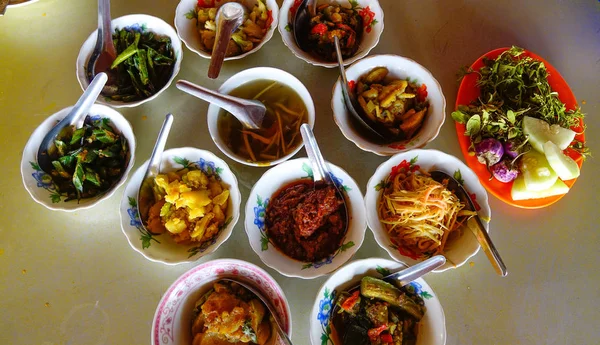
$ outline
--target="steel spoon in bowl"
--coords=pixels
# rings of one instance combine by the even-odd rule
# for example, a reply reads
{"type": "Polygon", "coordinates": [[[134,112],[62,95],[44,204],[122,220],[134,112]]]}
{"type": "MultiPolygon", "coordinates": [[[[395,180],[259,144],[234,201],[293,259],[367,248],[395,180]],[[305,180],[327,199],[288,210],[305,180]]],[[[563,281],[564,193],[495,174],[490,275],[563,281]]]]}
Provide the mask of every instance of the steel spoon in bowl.
{"type": "MultiPolygon", "coordinates": [[[[383,277],[382,280],[394,285],[399,288],[403,288],[402,287],[432,271],[446,263],[446,258],[442,255],[436,255],[410,267],[383,277]]],[[[359,289],[360,289],[360,284],[358,284],[344,291],[351,293],[359,289]]],[[[333,309],[331,315],[335,315],[339,311],[340,305],[336,304],[333,309]]]]}
{"type": "Polygon", "coordinates": [[[239,120],[243,126],[249,129],[256,129],[260,128],[264,119],[266,111],[264,104],[256,100],[249,100],[220,93],[203,87],[184,80],[180,80],[175,83],[177,88],[189,94],[214,104],[227,111],[239,120]]]}
{"type": "Polygon", "coordinates": [[[286,333],[283,329],[282,323],[278,318],[275,307],[271,303],[267,298],[262,295],[262,293],[252,286],[243,282],[234,279],[228,278],[221,278],[220,280],[228,281],[233,282],[240,285],[248,290],[261,300],[267,308],[272,316],[274,321],[275,321],[276,327],[279,337],[283,340],[284,344],[289,345],[293,345],[291,341],[286,333]]]}
{"type": "Polygon", "coordinates": [[[108,79],[106,73],[100,73],[96,75],[91,83],[65,118],[64,118],[49,131],[43,139],[38,149],[37,156],[37,160],[38,164],[43,171],[50,174],[53,169],[51,153],[55,146],[54,142],[57,136],[62,132],[65,127],[72,126],[78,128],[82,127],[85,117],[101,92],[108,79]]]}
{"type": "MultiPolygon", "coordinates": [[[[110,0],[98,0],[98,24],[96,44],[92,53],[85,67],[88,80],[90,80],[97,74],[104,71],[109,77],[108,85],[112,84],[115,78],[114,73],[111,69],[111,65],[117,56],[117,52],[113,42],[110,9],[110,0]]],[[[107,86],[104,91],[107,93],[111,93],[111,89],[107,86]]]]}
{"type": "MultiPolygon", "coordinates": [[[[494,268],[499,275],[503,276],[507,276],[507,269],[480,219],[478,215],[475,215],[466,222],[466,226],[475,236],[488,258],[494,268]]],[[[454,177],[442,171],[430,171],[429,173],[432,179],[445,185],[447,189],[451,191],[457,196],[460,201],[464,203],[467,210],[476,211],[475,206],[469,194],[461,183],[457,181],[454,177]]]]}
{"type": "Polygon", "coordinates": [[[345,226],[347,231],[349,223],[348,209],[346,199],[338,186],[333,179],[332,174],[326,164],[319,148],[315,137],[309,125],[307,124],[302,124],[300,130],[306,152],[312,166],[313,178],[315,189],[331,186],[335,188],[337,196],[342,202],[343,213],[345,216],[345,226]]]}
{"type": "Polygon", "coordinates": [[[339,70],[340,70],[341,86],[344,103],[350,114],[357,124],[363,128],[377,141],[390,141],[364,120],[362,116],[358,113],[357,109],[361,109],[360,105],[349,89],[341,51],[338,37],[334,35],[334,40],[339,70]]]}
{"type": "Polygon", "coordinates": [[[239,26],[243,23],[244,15],[246,11],[242,4],[235,2],[229,2],[222,5],[218,10],[216,17],[216,38],[213,50],[212,50],[210,63],[208,73],[208,77],[214,79],[218,77],[224,60],[231,36],[239,26]]]}
{"type": "Polygon", "coordinates": [[[145,224],[147,224],[149,211],[155,201],[156,201],[154,191],[154,181],[156,177],[160,172],[162,156],[174,118],[172,114],[167,114],[160,130],[154,147],[152,152],[143,178],[137,194],[138,210],[139,210],[142,227],[147,231],[145,224]]]}
{"type": "Polygon", "coordinates": [[[295,41],[299,48],[307,52],[310,50],[308,46],[308,39],[310,32],[310,19],[316,15],[316,10],[317,0],[303,0],[300,4],[292,21],[293,25],[293,32],[295,41]]]}

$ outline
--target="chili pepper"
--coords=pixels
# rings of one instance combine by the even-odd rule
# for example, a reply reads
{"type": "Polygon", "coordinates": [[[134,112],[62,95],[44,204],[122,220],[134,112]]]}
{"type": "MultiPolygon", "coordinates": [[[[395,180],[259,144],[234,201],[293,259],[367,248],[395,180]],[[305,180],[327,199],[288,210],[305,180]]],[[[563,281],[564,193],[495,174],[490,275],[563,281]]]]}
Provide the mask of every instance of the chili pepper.
{"type": "Polygon", "coordinates": [[[360,291],[356,290],[352,295],[345,299],[343,303],[341,304],[341,308],[347,311],[351,310],[355,305],[358,302],[359,298],[360,291]]]}
{"type": "Polygon", "coordinates": [[[348,83],[348,87],[351,93],[353,93],[355,89],[356,85],[356,81],[352,80],[351,79],[348,83]]]}
{"type": "Polygon", "coordinates": [[[426,99],[428,94],[426,85],[424,84],[422,84],[417,90],[417,100],[420,102],[424,102],[426,99]]]}
{"type": "Polygon", "coordinates": [[[316,25],[311,29],[311,34],[313,34],[324,35],[327,31],[327,25],[323,23],[320,23],[316,25]]]}
{"type": "Polygon", "coordinates": [[[371,340],[374,341],[379,337],[382,332],[387,330],[388,329],[388,325],[386,324],[381,325],[381,326],[374,328],[368,330],[368,335],[371,340]]]}
{"type": "Polygon", "coordinates": [[[202,8],[209,8],[216,7],[215,0],[198,0],[197,5],[197,7],[202,8]]]}
{"type": "Polygon", "coordinates": [[[383,333],[380,338],[382,342],[387,343],[393,343],[393,338],[391,334],[387,333],[383,333]]]}

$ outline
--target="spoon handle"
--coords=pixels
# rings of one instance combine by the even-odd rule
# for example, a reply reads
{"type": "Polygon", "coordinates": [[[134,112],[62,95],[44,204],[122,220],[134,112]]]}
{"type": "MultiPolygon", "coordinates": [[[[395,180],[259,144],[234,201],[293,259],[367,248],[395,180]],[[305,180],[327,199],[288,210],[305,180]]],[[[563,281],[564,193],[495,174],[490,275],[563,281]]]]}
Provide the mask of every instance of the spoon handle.
{"type": "Polygon", "coordinates": [[[156,176],[160,171],[161,160],[162,156],[174,118],[174,116],[169,112],[166,116],[158,135],[157,139],[150,158],[144,179],[149,176],[156,176]]]}
{"type": "Polygon", "coordinates": [[[98,73],[95,77],[74,106],[70,113],[62,120],[70,125],[74,125],[77,121],[83,114],[88,112],[92,105],[94,104],[101,92],[108,79],[107,73],[98,73]]]}
{"type": "Polygon", "coordinates": [[[328,169],[319,148],[315,137],[313,132],[308,124],[303,124],[300,129],[303,140],[308,157],[312,164],[313,178],[315,182],[320,181],[329,181],[330,178],[328,169]]]}
{"type": "Polygon", "coordinates": [[[383,278],[384,281],[393,282],[397,286],[402,287],[426,274],[443,265],[446,263],[446,258],[442,255],[436,255],[399,272],[395,273],[383,278]]]}
{"type": "Polygon", "coordinates": [[[177,88],[189,94],[216,105],[225,110],[233,114],[239,114],[246,113],[245,105],[234,98],[195,84],[185,80],[179,80],[175,83],[177,88]]]}
{"type": "Polygon", "coordinates": [[[336,56],[338,61],[338,65],[340,73],[340,76],[342,80],[342,92],[346,93],[347,95],[347,90],[346,88],[348,84],[343,61],[343,57],[341,51],[339,42],[339,38],[336,36],[334,36],[334,40],[336,51],[336,56]]]}
{"type": "Polygon", "coordinates": [[[232,34],[236,30],[239,25],[239,20],[242,15],[243,17],[244,10],[242,6],[234,3],[226,3],[220,8],[216,18],[216,40],[211,55],[211,59],[208,74],[209,78],[214,79],[218,77],[221,69],[232,34]]]}

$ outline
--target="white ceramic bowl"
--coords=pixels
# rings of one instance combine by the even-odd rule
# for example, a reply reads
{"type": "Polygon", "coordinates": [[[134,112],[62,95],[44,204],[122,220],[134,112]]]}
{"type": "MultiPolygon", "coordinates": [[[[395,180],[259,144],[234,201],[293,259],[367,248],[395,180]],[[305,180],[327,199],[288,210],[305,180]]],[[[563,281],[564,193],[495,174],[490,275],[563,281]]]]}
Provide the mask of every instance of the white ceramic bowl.
{"type": "Polygon", "coordinates": [[[221,228],[216,238],[201,245],[195,244],[184,245],[175,243],[168,232],[158,235],[154,235],[144,230],[142,226],[137,205],[138,190],[143,178],[148,162],[147,161],[135,171],[125,189],[120,206],[121,228],[132,248],[151,261],[172,265],[196,261],[200,258],[213,252],[230,237],[233,229],[239,218],[239,212],[241,197],[236,177],[225,162],[209,151],[188,147],[165,150],[162,156],[160,171],[164,173],[181,169],[188,165],[200,169],[208,174],[218,174],[222,182],[228,186],[230,191],[225,225],[221,228]]]}
{"type": "MultiPolygon", "coordinates": [[[[308,123],[312,130],[314,126],[315,118],[315,108],[314,103],[310,94],[306,87],[296,77],[289,73],[279,69],[268,67],[257,67],[244,70],[232,76],[221,85],[217,92],[225,94],[229,94],[235,89],[246,83],[257,80],[272,80],[286,85],[292,88],[300,97],[306,106],[308,123]]],[[[244,158],[234,153],[226,144],[220,136],[218,129],[218,118],[222,109],[214,104],[210,104],[208,109],[207,118],[209,132],[213,140],[219,149],[230,158],[240,163],[251,166],[257,166],[264,167],[278,164],[288,159],[293,156],[303,147],[302,143],[295,149],[286,155],[274,161],[257,163],[248,161],[244,158]]]]}
{"type": "MultiPolygon", "coordinates": [[[[145,99],[131,102],[114,101],[109,98],[100,96],[97,101],[99,103],[109,105],[116,108],[125,107],[134,107],[155,99],[165,90],[169,87],[180,69],[183,54],[182,49],[181,42],[175,31],[171,26],[161,19],[153,16],[141,14],[131,14],[113,19],[111,23],[113,31],[127,27],[139,28],[141,30],[147,30],[161,36],[167,36],[170,38],[173,51],[176,58],[171,77],[165,85],[153,95],[145,99]]],[[[85,71],[85,67],[95,47],[97,35],[97,31],[93,31],[83,44],[79,52],[76,63],[76,72],[78,81],[83,91],[87,88],[90,82],[87,77],[85,71]]]]}
{"type": "MultiPolygon", "coordinates": [[[[348,65],[366,56],[378,43],[384,28],[384,14],[378,0],[355,0],[351,1],[347,0],[317,0],[318,4],[329,3],[334,3],[348,8],[352,7],[352,2],[358,4],[359,12],[364,19],[369,14],[374,19],[369,26],[364,28],[363,35],[360,45],[356,53],[351,57],[344,60],[344,65],[348,65]]],[[[280,15],[278,29],[282,37],[284,44],[299,58],[313,65],[329,68],[333,68],[338,66],[337,62],[329,62],[318,59],[309,53],[300,49],[296,43],[292,29],[291,23],[293,20],[291,10],[297,0],[284,0],[280,10],[280,15]]]]}
{"type": "MultiPolygon", "coordinates": [[[[177,32],[180,38],[189,49],[204,58],[211,59],[211,55],[208,51],[203,50],[199,43],[200,39],[200,35],[196,26],[196,19],[187,19],[186,14],[195,9],[199,0],[181,0],[176,10],[174,22],[177,32]]],[[[245,53],[238,55],[224,58],[224,61],[240,59],[257,51],[266,43],[271,39],[277,26],[279,13],[279,8],[276,0],[263,0],[267,8],[271,13],[273,20],[262,41],[251,50],[245,53]]],[[[224,3],[233,1],[238,2],[244,5],[246,9],[252,9],[257,2],[256,0],[223,0],[218,2],[219,7],[224,3]]]]}
{"type": "Polygon", "coordinates": [[[366,226],[366,218],[363,197],[359,187],[356,183],[345,171],[331,163],[327,163],[338,185],[345,189],[349,218],[349,223],[347,233],[340,248],[330,256],[318,262],[302,262],[291,258],[285,255],[270,242],[265,227],[265,213],[269,202],[273,194],[285,185],[298,180],[312,178],[312,170],[310,161],[306,158],[300,158],[285,162],[268,170],[256,183],[252,189],[246,204],[245,217],[245,228],[251,247],[266,265],[289,277],[314,278],[327,274],[335,270],[350,259],[363,243],[366,226]]]}
{"type": "Polygon", "coordinates": [[[350,122],[350,114],[344,105],[340,78],[333,87],[331,105],[334,116],[334,120],[346,138],[351,141],[362,150],[372,152],[378,155],[390,155],[422,147],[436,138],[445,120],[446,101],[439,83],[426,68],[414,61],[404,57],[393,55],[373,55],[358,62],[349,67],[346,71],[347,78],[349,82],[353,81],[357,82],[360,77],[376,67],[387,67],[389,71],[388,77],[415,80],[420,85],[424,83],[427,87],[427,96],[430,106],[428,110],[422,127],[412,139],[385,145],[375,143],[367,139],[358,132],[350,122]]]}
{"type": "MultiPolygon", "coordinates": [[[[283,290],[269,274],[259,267],[248,262],[232,259],[217,259],[200,264],[181,275],[168,289],[162,297],[155,312],[152,324],[151,335],[151,345],[192,345],[191,330],[193,311],[196,301],[211,288],[214,282],[224,278],[232,278],[251,285],[261,292],[275,306],[279,319],[290,337],[292,333],[292,324],[290,308],[283,290]]],[[[281,340],[278,344],[284,344],[281,340]]]]}
{"type": "MultiPolygon", "coordinates": [[[[479,208],[478,213],[481,218],[486,229],[489,233],[489,221],[491,217],[491,212],[486,191],[473,171],[461,161],[455,157],[436,150],[423,150],[419,149],[395,155],[379,166],[368,182],[365,200],[367,212],[367,222],[378,244],[389,253],[392,258],[411,266],[424,259],[414,259],[400,253],[396,246],[392,243],[385,228],[380,222],[377,210],[377,205],[381,196],[380,185],[389,175],[392,168],[404,162],[409,165],[411,161],[425,171],[441,170],[461,180],[469,193],[475,196],[475,201],[479,208]]],[[[461,266],[477,253],[480,247],[478,242],[469,229],[463,229],[461,236],[446,244],[444,255],[448,262],[434,272],[440,272],[461,266]]]]}
{"type": "Polygon", "coordinates": [[[127,139],[130,155],[128,164],[120,180],[107,191],[93,198],[65,201],[66,197],[59,194],[50,176],[40,169],[37,163],[37,153],[44,136],[62,119],[67,116],[72,107],[65,108],[50,116],[45,120],[34,130],[24,148],[21,163],[21,172],[23,184],[33,199],[38,203],[51,210],[65,211],[70,212],[90,208],[111,196],[125,181],[135,161],[136,140],[131,126],[125,117],[118,112],[106,106],[94,104],[89,111],[90,115],[109,119],[112,127],[127,139]]]}
{"type": "MultiPolygon", "coordinates": [[[[330,314],[335,304],[335,299],[339,293],[360,283],[360,279],[365,276],[382,277],[381,273],[386,271],[395,272],[405,268],[403,264],[380,258],[371,258],[355,261],[343,267],[332,275],[322,286],[318,293],[310,315],[310,338],[312,345],[335,345],[331,339],[331,327],[329,323],[330,314]]],[[[419,278],[409,284],[412,289],[424,299],[426,312],[419,326],[416,345],[445,345],[446,339],[445,316],[439,300],[431,288],[423,279],[419,278]]]]}

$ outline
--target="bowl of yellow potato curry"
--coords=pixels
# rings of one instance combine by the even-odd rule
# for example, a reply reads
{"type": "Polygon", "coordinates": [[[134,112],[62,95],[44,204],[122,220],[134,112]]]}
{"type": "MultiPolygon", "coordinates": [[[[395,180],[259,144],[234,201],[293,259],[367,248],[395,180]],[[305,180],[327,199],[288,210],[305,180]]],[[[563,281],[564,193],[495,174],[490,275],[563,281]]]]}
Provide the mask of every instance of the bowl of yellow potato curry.
{"type": "Polygon", "coordinates": [[[154,180],[154,199],[150,204],[147,222],[142,225],[138,202],[138,192],[148,161],[136,170],[125,190],[120,204],[121,227],[131,247],[149,260],[169,264],[176,264],[192,262],[214,251],[229,238],[238,219],[241,197],[236,177],[225,162],[209,151],[188,147],[165,150],[162,156],[160,172],[154,180]]]}

